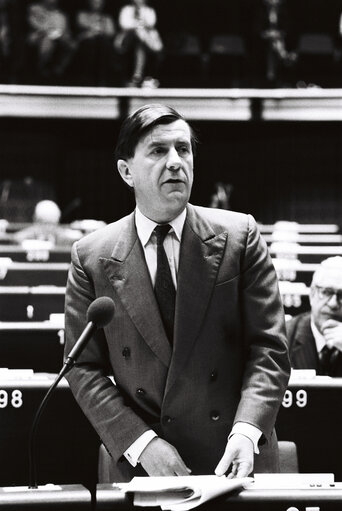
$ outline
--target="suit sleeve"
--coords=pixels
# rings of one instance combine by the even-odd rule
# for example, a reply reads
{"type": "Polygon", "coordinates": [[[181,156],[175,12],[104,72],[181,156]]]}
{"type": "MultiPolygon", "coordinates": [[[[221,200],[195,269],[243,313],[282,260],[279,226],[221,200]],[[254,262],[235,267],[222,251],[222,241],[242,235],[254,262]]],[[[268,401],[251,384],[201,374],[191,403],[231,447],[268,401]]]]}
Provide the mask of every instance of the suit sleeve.
{"type": "Polygon", "coordinates": [[[242,264],[241,285],[242,327],[243,338],[246,354],[246,363],[243,378],[241,397],[234,422],[242,421],[253,424],[263,432],[264,438],[269,439],[287,386],[290,373],[290,368],[283,307],[279,292],[277,277],[265,242],[260,235],[258,228],[254,219],[249,215],[249,223],[245,251],[242,264]]]}
{"type": "MultiPolygon", "coordinates": [[[[107,343],[103,329],[99,329],[89,342],[76,363],[66,377],[76,400],[98,434],[110,454],[116,461],[120,459],[126,449],[143,433],[149,429],[147,425],[125,403],[120,391],[109,377],[110,371],[107,343]]],[[[72,253],[72,261],[68,277],[65,305],[65,329],[66,333],[65,356],[69,353],[85,326],[87,310],[90,304],[96,297],[92,281],[83,268],[77,252],[77,244],[73,244],[72,253]]]]}

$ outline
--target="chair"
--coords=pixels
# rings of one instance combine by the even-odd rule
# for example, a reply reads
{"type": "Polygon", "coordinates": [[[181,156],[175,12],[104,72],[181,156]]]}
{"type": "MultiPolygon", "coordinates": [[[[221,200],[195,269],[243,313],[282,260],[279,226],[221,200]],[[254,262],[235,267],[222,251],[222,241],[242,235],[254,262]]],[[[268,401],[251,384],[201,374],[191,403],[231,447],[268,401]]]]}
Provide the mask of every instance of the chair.
{"type": "Polygon", "coordinates": [[[295,443],[291,441],[278,441],[279,454],[280,468],[280,473],[298,473],[299,471],[298,464],[298,460],[297,447],[295,443]]]}
{"type": "Polygon", "coordinates": [[[104,445],[102,443],[99,448],[98,467],[98,483],[102,484],[109,483],[113,482],[110,477],[110,472],[111,458],[104,445]]]}
{"type": "Polygon", "coordinates": [[[203,66],[201,43],[197,35],[185,32],[173,33],[166,34],[164,38],[165,46],[165,51],[160,70],[160,75],[164,87],[196,87],[201,85],[203,66]]]}
{"type": "Polygon", "coordinates": [[[336,72],[334,64],[335,62],[335,49],[332,36],[326,33],[305,33],[299,37],[296,51],[297,55],[297,62],[296,69],[297,79],[307,82],[312,82],[319,85],[329,85],[333,79],[334,73],[336,72]]]}
{"type": "Polygon", "coordinates": [[[244,75],[246,60],[246,49],[244,40],[241,36],[233,34],[218,34],[211,37],[209,42],[208,55],[208,71],[209,79],[212,85],[225,86],[231,86],[238,85],[244,75]]]}

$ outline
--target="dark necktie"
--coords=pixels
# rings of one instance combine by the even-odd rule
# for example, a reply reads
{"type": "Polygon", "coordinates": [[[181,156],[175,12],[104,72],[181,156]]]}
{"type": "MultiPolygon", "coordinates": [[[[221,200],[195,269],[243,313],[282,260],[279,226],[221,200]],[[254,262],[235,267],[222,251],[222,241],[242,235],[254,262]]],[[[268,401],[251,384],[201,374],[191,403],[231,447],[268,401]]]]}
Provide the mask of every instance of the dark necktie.
{"type": "Polygon", "coordinates": [[[333,348],[332,350],[325,345],[322,349],[319,354],[319,358],[321,371],[321,374],[333,376],[335,371],[334,372],[335,368],[336,360],[338,356],[338,350],[333,348]]]}
{"type": "Polygon", "coordinates": [[[173,340],[173,329],[174,325],[175,303],[176,293],[172,278],[167,256],[164,249],[163,243],[165,238],[171,227],[170,225],[166,224],[164,225],[159,225],[154,229],[157,239],[157,269],[155,285],[155,294],[159,307],[161,315],[167,336],[172,345],[173,340]]]}

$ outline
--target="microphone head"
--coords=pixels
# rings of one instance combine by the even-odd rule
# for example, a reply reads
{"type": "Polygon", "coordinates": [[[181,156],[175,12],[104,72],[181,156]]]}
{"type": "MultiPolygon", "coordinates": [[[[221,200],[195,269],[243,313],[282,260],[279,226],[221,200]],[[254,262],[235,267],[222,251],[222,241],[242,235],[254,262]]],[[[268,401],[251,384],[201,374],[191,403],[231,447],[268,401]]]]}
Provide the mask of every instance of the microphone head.
{"type": "Polygon", "coordinates": [[[104,296],[96,299],[92,302],[88,308],[87,315],[87,322],[93,322],[97,328],[101,328],[106,325],[110,322],[114,314],[114,303],[112,299],[108,297],[104,296]]]}

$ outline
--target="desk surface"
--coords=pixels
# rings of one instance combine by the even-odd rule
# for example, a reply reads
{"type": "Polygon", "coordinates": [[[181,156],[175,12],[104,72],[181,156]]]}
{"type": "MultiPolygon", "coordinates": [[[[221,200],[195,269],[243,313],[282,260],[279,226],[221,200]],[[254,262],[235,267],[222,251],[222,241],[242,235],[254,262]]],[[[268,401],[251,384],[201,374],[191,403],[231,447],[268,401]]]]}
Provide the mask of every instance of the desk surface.
{"type": "MultiPolygon", "coordinates": [[[[236,491],[202,505],[200,509],[204,511],[222,510],[237,511],[245,510],[256,511],[286,511],[292,507],[289,506],[298,506],[301,511],[307,509],[302,506],[319,506],[319,511],[336,510],[341,511],[342,493],[341,482],[337,487],[325,488],[290,489],[247,489],[237,492],[236,491]]],[[[107,511],[117,509],[140,509],[133,507],[131,497],[117,489],[113,485],[107,484],[98,484],[96,493],[96,511],[107,511]]],[[[148,508],[149,510],[160,508],[148,508]]]]}

